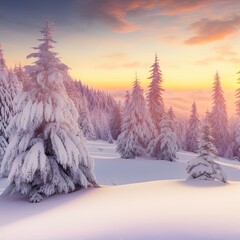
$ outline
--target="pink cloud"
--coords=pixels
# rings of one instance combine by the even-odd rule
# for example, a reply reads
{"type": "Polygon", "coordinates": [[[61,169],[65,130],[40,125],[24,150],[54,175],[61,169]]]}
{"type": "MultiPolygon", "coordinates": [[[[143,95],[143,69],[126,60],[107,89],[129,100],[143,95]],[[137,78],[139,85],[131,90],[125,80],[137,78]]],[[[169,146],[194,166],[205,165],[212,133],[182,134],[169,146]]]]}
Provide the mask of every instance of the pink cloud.
{"type": "Polygon", "coordinates": [[[137,30],[141,27],[132,20],[129,20],[129,16],[140,12],[139,16],[144,16],[146,12],[153,10],[157,10],[159,13],[167,15],[170,14],[175,14],[183,12],[189,12],[203,8],[207,6],[216,4],[233,3],[238,1],[236,0],[193,0],[141,0],[91,0],[86,3],[84,8],[82,8],[81,12],[81,16],[86,18],[89,21],[101,22],[111,27],[112,31],[117,32],[132,32],[137,30]]]}
{"type": "Polygon", "coordinates": [[[191,37],[185,41],[185,44],[191,45],[196,44],[203,44],[215,41],[221,40],[227,37],[227,36],[235,34],[237,32],[240,25],[240,16],[238,15],[233,15],[229,18],[212,20],[207,18],[202,18],[201,20],[196,22],[192,24],[190,28],[195,32],[195,35],[191,37]]]}

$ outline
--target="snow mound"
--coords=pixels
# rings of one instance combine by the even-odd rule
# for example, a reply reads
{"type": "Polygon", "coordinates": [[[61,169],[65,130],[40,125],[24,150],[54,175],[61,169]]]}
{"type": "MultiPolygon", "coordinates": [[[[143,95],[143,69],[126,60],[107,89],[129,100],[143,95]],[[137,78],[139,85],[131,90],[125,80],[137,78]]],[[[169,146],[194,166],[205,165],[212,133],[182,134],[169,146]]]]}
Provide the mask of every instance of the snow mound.
{"type": "Polygon", "coordinates": [[[2,218],[0,218],[0,235],[5,240],[17,239],[22,240],[43,239],[47,240],[62,239],[106,240],[129,239],[144,240],[148,239],[195,240],[209,240],[213,239],[224,240],[228,239],[235,240],[239,239],[240,230],[238,226],[240,219],[239,211],[240,191],[240,183],[232,182],[226,185],[217,182],[201,181],[172,181],[168,180],[136,184],[125,185],[80,191],[65,195],[52,197],[39,204],[31,204],[22,199],[17,200],[0,197],[0,210],[2,218]],[[51,225],[51,231],[48,229],[51,225]]]}

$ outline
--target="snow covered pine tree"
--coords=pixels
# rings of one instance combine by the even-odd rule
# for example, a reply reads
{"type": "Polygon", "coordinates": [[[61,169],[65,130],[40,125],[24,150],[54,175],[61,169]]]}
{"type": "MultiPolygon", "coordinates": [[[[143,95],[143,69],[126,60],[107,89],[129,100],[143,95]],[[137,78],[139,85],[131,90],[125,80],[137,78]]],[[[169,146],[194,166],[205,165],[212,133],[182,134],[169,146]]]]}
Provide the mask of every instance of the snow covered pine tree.
{"type": "Polygon", "coordinates": [[[169,113],[164,114],[162,119],[160,123],[160,134],[158,134],[156,138],[152,140],[149,144],[147,151],[150,156],[155,158],[159,160],[175,161],[176,157],[177,145],[177,138],[176,133],[174,129],[174,122],[173,113],[174,115],[172,108],[170,108],[168,112],[169,113]]]}
{"type": "Polygon", "coordinates": [[[17,95],[21,92],[23,87],[21,82],[19,80],[15,72],[11,69],[10,69],[8,73],[8,85],[11,101],[12,105],[11,110],[12,108],[12,117],[15,113],[15,104],[14,100],[17,95]]]}
{"type": "Polygon", "coordinates": [[[112,137],[114,140],[118,140],[117,139],[121,132],[121,107],[120,103],[119,103],[115,105],[111,113],[110,120],[109,119],[109,124],[111,132],[112,137]]]}
{"type": "Polygon", "coordinates": [[[197,107],[195,101],[192,105],[191,115],[189,119],[188,126],[186,134],[186,150],[192,152],[197,152],[197,151],[199,148],[198,143],[199,145],[199,140],[200,136],[199,131],[200,131],[199,124],[200,124],[199,117],[197,111],[197,107]]]}
{"type": "Polygon", "coordinates": [[[125,99],[122,113],[121,118],[121,123],[122,121],[121,127],[121,131],[119,136],[118,137],[117,142],[117,146],[116,151],[122,154],[125,152],[125,143],[126,145],[125,138],[128,130],[129,124],[129,113],[128,109],[130,101],[130,95],[128,91],[127,90],[125,97],[125,99]]]}
{"type": "Polygon", "coordinates": [[[212,131],[210,121],[210,115],[207,111],[206,117],[203,124],[202,130],[202,134],[200,144],[200,148],[199,150],[200,154],[195,159],[188,161],[188,165],[186,170],[189,175],[188,179],[210,180],[217,180],[221,181],[225,183],[227,181],[226,177],[219,164],[214,161],[217,160],[217,154],[216,156],[217,151],[213,143],[212,131]]]}
{"type": "Polygon", "coordinates": [[[156,131],[153,123],[149,115],[146,105],[143,93],[143,89],[142,89],[136,76],[136,80],[134,81],[132,93],[129,102],[124,110],[122,129],[121,133],[118,138],[117,143],[117,152],[119,152],[122,158],[134,158],[138,156],[144,156],[146,153],[146,149],[150,141],[150,140],[154,138],[155,131],[156,131]]]}
{"type": "Polygon", "coordinates": [[[15,73],[18,79],[22,84],[22,86],[24,86],[26,77],[25,74],[24,70],[20,63],[19,64],[15,66],[13,70],[15,73]]]}
{"type": "MultiPolygon", "coordinates": [[[[236,158],[239,162],[240,160],[240,89],[239,87],[236,91],[236,106],[237,120],[237,124],[236,129],[234,135],[234,140],[232,145],[233,145],[232,149],[235,160],[236,158]]],[[[237,83],[240,84],[240,71],[238,72],[239,76],[237,80],[237,83]]]]}
{"type": "Polygon", "coordinates": [[[10,83],[16,79],[12,79],[12,74],[9,74],[9,72],[6,65],[5,60],[3,56],[3,51],[0,44],[0,166],[5,152],[6,148],[8,144],[8,137],[6,131],[6,129],[13,114],[13,99],[15,95],[13,84],[10,83]]]}
{"type": "Polygon", "coordinates": [[[69,98],[63,84],[63,79],[67,71],[68,67],[60,62],[55,53],[51,50],[55,42],[52,37],[53,28],[51,23],[46,20],[46,24],[41,30],[42,35],[41,44],[35,48],[39,52],[30,54],[28,58],[32,57],[37,58],[34,65],[27,67],[28,74],[32,77],[33,85],[32,89],[21,94],[18,100],[17,113],[12,119],[8,127],[8,131],[10,134],[10,142],[3,160],[0,173],[2,175],[9,174],[8,179],[9,185],[5,191],[6,194],[10,194],[19,193],[23,195],[28,196],[31,202],[38,202],[42,200],[44,196],[49,196],[58,193],[67,193],[73,191],[78,187],[93,187],[97,185],[93,171],[93,162],[87,151],[82,134],[79,130],[77,122],[78,115],[73,103],[69,98]]]}
{"type": "Polygon", "coordinates": [[[147,98],[148,108],[151,115],[152,120],[157,130],[159,130],[159,125],[164,113],[164,104],[162,94],[164,90],[162,89],[161,85],[163,81],[162,79],[162,75],[159,64],[157,54],[156,54],[154,63],[151,67],[150,74],[152,75],[148,78],[152,80],[151,81],[150,85],[148,86],[149,90],[147,96],[147,98]]]}
{"type": "Polygon", "coordinates": [[[226,106],[226,103],[224,97],[223,90],[222,90],[220,78],[218,73],[217,72],[214,79],[213,90],[213,96],[212,94],[213,102],[213,106],[210,121],[211,119],[212,132],[214,140],[213,142],[217,149],[218,153],[218,155],[224,157],[229,143],[228,121],[226,106]]]}
{"type": "Polygon", "coordinates": [[[169,120],[169,125],[172,132],[172,145],[175,149],[175,151],[178,151],[179,150],[180,142],[179,144],[179,139],[177,137],[176,131],[177,125],[177,121],[176,116],[173,110],[172,106],[170,106],[170,107],[167,114],[168,114],[169,120]]]}

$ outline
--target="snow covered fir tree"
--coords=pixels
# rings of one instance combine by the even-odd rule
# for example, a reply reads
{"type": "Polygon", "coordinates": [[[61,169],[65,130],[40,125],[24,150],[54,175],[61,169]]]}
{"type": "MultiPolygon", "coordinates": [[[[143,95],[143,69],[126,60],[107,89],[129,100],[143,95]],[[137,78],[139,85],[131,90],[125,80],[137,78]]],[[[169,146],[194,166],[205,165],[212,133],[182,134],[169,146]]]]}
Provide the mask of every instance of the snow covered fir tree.
{"type": "Polygon", "coordinates": [[[3,159],[0,172],[2,176],[8,175],[9,186],[4,192],[10,194],[19,193],[28,197],[31,202],[39,202],[45,197],[58,193],[66,193],[71,192],[79,188],[85,188],[98,186],[93,171],[93,161],[89,154],[85,144],[84,138],[77,124],[78,114],[77,110],[67,94],[63,82],[67,74],[68,67],[59,60],[56,53],[52,51],[55,42],[52,37],[53,27],[49,21],[46,21],[46,25],[41,30],[42,38],[38,40],[41,42],[39,46],[34,48],[37,52],[29,55],[28,58],[37,58],[33,65],[27,67],[27,72],[31,78],[32,82],[32,88],[28,91],[23,93],[18,97],[17,104],[17,113],[11,120],[7,130],[10,137],[10,141],[3,159]]]}
{"type": "Polygon", "coordinates": [[[197,151],[199,148],[199,142],[200,134],[199,136],[200,126],[200,122],[199,117],[197,111],[197,107],[195,101],[194,102],[192,105],[192,108],[190,117],[188,122],[188,126],[186,134],[186,150],[192,152],[197,152],[197,151]]]}
{"type": "Polygon", "coordinates": [[[3,56],[3,51],[0,44],[0,165],[5,152],[5,150],[7,146],[7,139],[6,128],[8,124],[10,115],[11,115],[11,111],[10,107],[11,103],[10,95],[7,91],[7,77],[8,73],[7,72],[7,68],[4,57],[3,56]]]}
{"type": "Polygon", "coordinates": [[[175,130],[174,125],[174,114],[172,108],[170,108],[168,112],[164,114],[162,119],[160,123],[160,134],[157,135],[155,139],[152,140],[149,144],[148,149],[147,151],[150,156],[155,158],[159,160],[175,161],[176,159],[177,143],[177,139],[175,130]]]}
{"type": "Polygon", "coordinates": [[[127,104],[123,112],[123,119],[121,133],[118,138],[117,143],[117,152],[119,152],[122,158],[134,158],[140,156],[146,156],[146,150],[147,146],[154,136],[156,130],[152,121],[149,115],[148,109],[147,109],[143,93],[143,89],[141,87],[139,81],[136,76],[136,79],[133,84],[132,93],[130,99],[126,99],[127,104]]]}
{"type": "Polygon", "coordinates": [[[16,64],[13,70],[17,76],[18,79],[21,83],[22,81],[22,85],[24,83],[26,76],[25,77],[25,72],[20,62],[17,66],[16,64]]]}
{"type": "Polygon", "coordinates": [[[148,108],[151,115],[152,120],[157,130],[159,130],[159,125],[164,113],[164,105],[162,93],[163,93],[162,82],[163,82],[161,70],[159,64],[158,58],[156,53],[154,64],[151,67],[150,73],[151,73],[150,77],[148,78],[151,80],[150,84],[148,88],[147,98],[148,108]]]}
{"type": "Polygon", "coordinates": [[[189,161],[188,165],[186,170],[189,175],[189,179],[210,180],[217,180],[226,183],[227,181],[225,174],[222,169],[220,165],[216,162],[217,158],[217,151],[213,143],[212,131],[211,126],[210,120],[210,116],[209,112],[207,112],[202,128],[202,133],[199,150],[199,155],[195,158],[189,161]]]}
{"type": "Polygon", "coordinates": [[[172,139],[172,145],[176,148],[174,149],[179,150],[180,142],[179,144],[179,139],[177,137],[177,128],[176,130],[177,126],[177,119],[172,107],[171,105],[170,107],[167,114],[168,114],[169,120],[169,125],[173,136],[172,139]]]}
{"type": "Polygon", "coordinates": [[[16,75],[13,71],[8,69],[5,60],[3,56],[3,51],[0,44],[0,165],[3,158],[4,153],[5,155],[5,150],[8,144],[8,137],[6,129],[8,125],[10,120],[15,113],[14,99],[16,96],[21,90],[21,84],[18,80],[16,75]]]}
{"type": "MultiPolygon", "coordinates": [[[[236,126],[232,132],[233,136],[232,137],[232,141],[230,146],[228,150],[231,152],[230,156],[239,161],[240,161],[240,89],[239,87],[236,91],[236,109],[237,121],[236,126]]],[[[240,72],[238,72],[238,76],[237,83],[240,84],[240,72]]]]}
{"type": "Polygon", "coordinates": [[[118,140],[117,139],[121,132],[121,107],[120,103],[118,104],[116,104],[113,109],[111,115],[110,121],[109,123],[111,131],[111,135],[114,140],[118,140]]]}
{"type": "Polygon", "coordinates": [[[220,156],[224,156],[226,152],[228,145],[229,141],[228,124],[228,120],[226,107],[226,103],[224,97],[220,79],[218,72],[217,72],[214,79],[213,90],[213,96],[212,94],[213,102],[213,106],[211,114],[211,124],[213,133],[214,143],[218,151],[218,155],[220,156]]]}

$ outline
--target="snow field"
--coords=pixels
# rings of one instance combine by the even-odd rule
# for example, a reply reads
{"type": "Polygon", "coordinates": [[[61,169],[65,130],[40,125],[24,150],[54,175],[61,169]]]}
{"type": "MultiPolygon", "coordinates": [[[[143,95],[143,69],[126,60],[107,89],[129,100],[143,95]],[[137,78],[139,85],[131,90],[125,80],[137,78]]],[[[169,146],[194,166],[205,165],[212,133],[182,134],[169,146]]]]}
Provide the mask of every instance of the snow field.
{"type": "MultiPolygon", "coordinates": [[[[104,185],[100,188],[83,190],[69,194],[55,195],[38,204],[30,204],[26,198],[12,198],[0,196],[0,239],[9,240],[26,240],[30,239],[63,240],[142,240],[149,239],[157,240],[161,239],[172,240],[238,240],[240,235],[238,224],[240,220],[240,183],[231,181],[227,185],[219,182],[191,180],[187,182],[183,180],[187,175],[185,171],[188,160],[197,155],[186,152],[179,152],[177,162],[171,162],[139,158],[134,160],[119,159],[119,155],[115,153],[115,145],[99,141],[93,142],[88,142],[88,148],[95,161],[95,172],[99,184],[104,185]]],[[[240,180],[240,167],[239,163],[220,158],[219,162],[228,176],[229,180],[240,180]]],[[[6,180],[0,180],[0,190],[6,185],[6,180]]]]}

